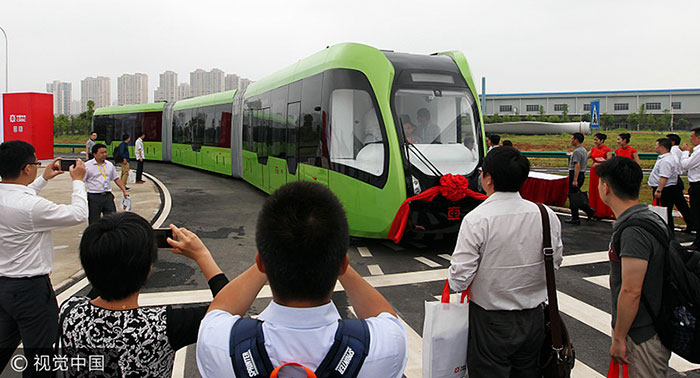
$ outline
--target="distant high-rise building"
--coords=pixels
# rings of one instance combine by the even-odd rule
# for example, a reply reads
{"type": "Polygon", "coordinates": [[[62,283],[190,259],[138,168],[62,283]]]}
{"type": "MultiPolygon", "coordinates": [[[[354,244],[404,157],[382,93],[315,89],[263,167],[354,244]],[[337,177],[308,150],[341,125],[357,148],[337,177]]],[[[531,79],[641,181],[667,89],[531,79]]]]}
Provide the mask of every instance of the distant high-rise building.
{"type": "Polygon", "coordinates": [[[190,73],[190,93],[192,97],[195,97],[209,94],[221,92],[225,90],[225,72],[215,68],[208,72],[198,68],[196,71],[190,73]]]}
{"type": "Polygon", "coordinates": [[[178,93],[177,95],[179,100],[187,99],[192,97],[190,93],[190,85],[187,83],[182,83],[178,85],[178,93]]]}
{"type": "Polygon", "coordinates": [[[241,91],[244,91],[252,82],[252,81],[246,78],[240,78],[239,83],[238,89],[241,91]]]}
{"type": "Polygon", "coordinates": [[[154,93],[154,101],[157,102],[163,101],[172,102],[179,100],[178,93],[178,84],[177,73],[171,71],[167,71],[160,74],[159,77],[159,86],[154,93]]]}
{"type": "Polygon", "coordinates": [[[81,104],[80,100],[72,100],[71,104],[71,114],[76,115],[80,113],[81,105],[81,104]]]}
{"type": "Polygon", "coordinates": [[[132,74],[124,74],[118,78],[118,105],[141,104],[148,103],[148,75],[141,73],[132,74]]]}
{"type": "Polygon", "coordinates": [[[237,89],[239,88],[239,84],[240,78],[238,75],[234,74],[227,74],[225,78],[225,90],[227,91],[237,89]]]}
{"type": "Polygon", "coordinates": [[[95,104],[95,108],[105,107],[110,105],[110,78],[99,76],[95,78],[89,76],[81,81],[81,112],[87,111],[87,101],[92,100],[95,104]]]}
{"type": "Polygon", "coordinates": [[[72,98],[72,83],[63,82],[56,80],[51,83],[47,83],[46,87],[46,91],[53,94],[53,111],[55,115],[61,115],[59,114],[70,115],[71,114],[72,98]]]}

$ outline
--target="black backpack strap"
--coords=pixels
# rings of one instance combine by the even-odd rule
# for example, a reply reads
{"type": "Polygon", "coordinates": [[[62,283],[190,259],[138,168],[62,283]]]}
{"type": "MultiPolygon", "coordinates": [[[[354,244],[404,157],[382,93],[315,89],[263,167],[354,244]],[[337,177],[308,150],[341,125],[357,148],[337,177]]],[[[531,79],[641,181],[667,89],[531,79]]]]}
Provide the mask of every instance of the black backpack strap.
{"type": "Polygon", "coordinates": [[[661,245],[667,248],[669,244],[674,238],[667,227],[662,229],[656,222],[647,219],[633,218],[623,222],[615,231],[612,242],[615,253],[619,256],[620,250],[620,240],[622,233],[622,231],[628,227],[635,226],[640,227],[651,234],[655,239],[661,243],[661,245]]]}
{"type": "Polygon", "coordinates": [[[257,319],[245,318],[240,318],[234,324],[231,330],[230,337],[230,346],[229,351],[235,375],[239,378],[268,378],[273,370],[271,362],[264,345],[264,337],[262,327],[263,322],[257,319]]]}
{"type": "Polygon", "coordinates": [[[339,320],[338,328],[335,335],[334,342],[329,351],[315,372],[317,378],[356,378],[368,353],[370,341],[369,329],[366,320],[360,319],[347,319],[345,320],[339,320]]]}

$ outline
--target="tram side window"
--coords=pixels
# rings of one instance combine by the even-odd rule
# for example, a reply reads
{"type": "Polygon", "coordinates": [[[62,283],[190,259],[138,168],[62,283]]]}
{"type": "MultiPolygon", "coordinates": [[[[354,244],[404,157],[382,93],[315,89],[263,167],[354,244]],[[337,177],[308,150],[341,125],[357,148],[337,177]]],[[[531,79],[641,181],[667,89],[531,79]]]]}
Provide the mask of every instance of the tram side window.
{"type": "Polygon", "coordinates": [[[378,176],[383,172],[384,164],[384,144],[379,121],[369,93],[363,90],[353,89],[336,89],[331,92],[330,105],[331,122],[330,151],[331,162],[354,168],[378,176]]]}
{"type": "Polygon", "coordinates": [[[286,154],[289,172],[295,175],[297,162],[297,133],[299,121],[301,103],[298,102],[288,104],[287,111],[287,145],[286,154]]]}
{"type": "Polygon", "coordinates": [[[286,115],[287,93],[288,88],[286,86],[273,90],[271,94],[271,100],[270,117],[268,125],[270,127],[269,132],[270,141],[269,150],[269,155],[280,158],[285,158],[286,154],[286,145],[287,141],[286,134],[286,115]]]}
{"type": "Polygon", "coordinates": [[[231,148],[231,130],[233,117],[232,116],[232,104],[223,104],[217,106],[217,111],[216,113],[218,125],[218,140],[216,146],[226,148],[231,148]]]}
{"type": "Polygon", "coordinates": [[[113,127],[112,124],[113,120],[111,115],[99,115],[94,117],[93,122],[93,132],[97,133],[98,140],[109,140],[110,143],[112,139],[112,132],[113,127]],[[110,132],[109,137],[107,133],[108,127],[110,132]]]}
{"type": "Polygon", "coordinates": [[[251,115],[252,111],[246,108],[243,112],[242,126],[243,142],[242,144],[244,149],[248,151],[254,151],[252,142],[252,138],[251,115]]]}
{"type": "Polygon", "coordinates": [[[217,106],[206,106],[208,107],[199,108],[199,113],[204,116],[204,126],[203,145],[208,146],[216,146],[218,139],[218,134],[220,126],[217,124],[221,121],[217,114],[217,106]]]}
{"type": "Polygon", "coordinates": [[[205,112],[205,108],[192,109],[193,113],[192,123],[193,131],[193,138],[192,143],[196,145],[203,145],[204,141],[204,137],[206,125],[208,118],[205,112]]]}
{"type": "Polygon", "coordinates": [[[143,129],[145,136],[145,141],[162,141],[162,112],[148,112],[144,113],[143,124],[143,129]]]}
{"type": "Polygon", "coordinates": [[[298,140],[298,149],[299,163],[303,163],[320,167],[325,165],[323,159],[323,152],[321,139],[322,135],[321,111],[315,109],[320,109],[322,97],[322,73],[308,78],[305,78],[302,83],[302,91],[301,112],[299,121],[300,125],[297,136],[298,140]]]}

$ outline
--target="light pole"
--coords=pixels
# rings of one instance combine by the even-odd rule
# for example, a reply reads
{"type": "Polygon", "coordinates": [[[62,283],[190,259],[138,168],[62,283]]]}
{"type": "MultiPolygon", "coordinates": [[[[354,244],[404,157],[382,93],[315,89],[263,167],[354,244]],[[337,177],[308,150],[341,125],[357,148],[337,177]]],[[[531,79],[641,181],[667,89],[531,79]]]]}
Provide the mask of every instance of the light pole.
{"type": "Polygon", "coordinates": [[[6,87],[5,92],[7,93],[9,92],[8,87],[9,89],[9,76],[8,71],[9,73],[8,65],[9,59],[9,55],[8,40],[7,35],[3,28],[0,25],[0,31],[4,34],[6,43],[5,42],[6,48],[5,52],[6,60],[6,87]]]}

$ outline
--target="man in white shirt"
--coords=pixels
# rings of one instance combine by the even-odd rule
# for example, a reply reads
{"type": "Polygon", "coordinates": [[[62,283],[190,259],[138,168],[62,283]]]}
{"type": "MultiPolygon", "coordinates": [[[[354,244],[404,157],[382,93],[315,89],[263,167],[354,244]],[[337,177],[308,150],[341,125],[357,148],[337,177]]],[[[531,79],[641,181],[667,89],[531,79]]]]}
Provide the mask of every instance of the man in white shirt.
{"type": "MultiPolygon", "coordinates": [[[[700,127],[692,129],[689,137],[690,141],[693,146],[693,153],[691,156],[688,144],[684,144],[682,153],[681,164],[681,169],[688,171],[689,188],[688,192],[690,197],[690,207],[695,219],[700,221],[700,146],[700,127]]],[[[696,229],[696,238],[693,244],[694,248],[700,250],[700,230],[696,229]]]]}
{"type": "Polygon", "coordinates": [[[144,156],[144,151],[143,138],[145,137],[145,133],[141,132],[138,138],[135,143],[135,156],[137,160],[136,184],[143,184],[145,181],[142,180],[143,169],[145,154],[144,156]]]}
{"type": "Polygon", "coordinates": [[[674,191],[674,204],[675,206],[681,214],[686,224],[685,232],[688,233],[696,228],[696,221],[689,207],[684,195],[684,183],[681,177],[685,170],[683,170],[681,166],[682,152],[680,148],[681,139],[679,135],[673,133],[665,135],[671,141],[672,145],[670,152],[674,159],[674,163],[677,167],[679,176],[674,191]]]}
{"type": "Polygon", "coordinates": [[[111,182],[114,181],[122,191],[125,198],[129,196],[127,190],[116,171],[114,166],[107,158],[107,150],[105,144],[97,143],[93,148],[94,159],[90,160],[85,163],[86,173],[83,180],[87,183],[89,214],[89,224],[96,222],[103,215],[116,212],[111,186],[111,182]]]}
{"type": "Polygon", "coordinates": [[[667,223],[671,231],[674,229],[673,215],[672,214],[674,203],[675,190],[681,168],[677,166],[674,157],[670,154],[671,146],[671,141],[667,138],[659,138],[656,142],[656,151],[659,155],[648,179],[648,184],[652,189],[653,196],[662,206],[667,208],[667,223]]]}
{"type": "MultiPolygon", "coordinates": [[[[257,318],[264,321],[261,326],[264,336],[264,348],[256,349],[267,354],[271,369],[290,362],[298,363],[313,371],[317,369],[333,344],[341,317],[331,299],[337,280],[341,283],[358,319],[365,319],[369,337],[369,348],[359,371],[359,378],[401,378],[407,361],[407,335],[391,305],[349,265],[347,250],[349,241],[347,220],[342,206],[337,198],[324,186],[309,182],[296,182],[285,185],[267,199],[259,216],[256,233],[257,249],[256,264],[228,284],[213,300],[200,326],[197,345],[197,362],[200,374],[206,378],[220,378],[258,376],[248,373],[255,372],[267,378],[269,368],[250,357],[250,350],[239,355],[230,351],[230,339],[237,337],[232,328],[250,320],[241,320],[268,279],[274,299],[257,318]],[[246,363],[242,373],[237,375],[232,364],[232,355],[246,363]]],[[[281,378],[294,377],[295,367],[287,366],[278,373],[281,378]]],[[[352,351],[348,355],[353,363],[352,355],[363,355],[352,351]]]]}
{"type": "MultiPolygon", "coordinates": [[[[537,357],[544,338],[544,322],[542,305],[547,298],[543,249],[543,230],[541,214],[536,204],[523,199],[518,191],[529,175],[529,161],[518,150],[511,147],[500,147],[489,152],[483,161],[482,186],[489,198],[465,216],[462,222],[449,270],[449,286],[456,291],[470,290],[471,295],[469,317],[469,340],[467,360],[469,378],[486,377],[541,377],[537,364],[537,357]]],[[[559,267],[562,260],[561,224],[554,212],[547,207],[555,267],[559,267]]]]}
{"type": "Polygon", "coordinates": [[[82,224],[87,220],[87,203],[84,185],[81,181],[85,174],[84,163],[79,158],[69,171],[72,181],[72,200],[70,205],[57,204],[38,196],[39,191],[53,178],[62,173],[58,159],[50,163],[41,176],[37,178],[38,167],[42,164],[37,160],[34,147],[23,141],[11,141],[0,144],[0,215],[0,292],[0,374],[18,345],[22,341],[31,369],[34,355],[52,347],[57,334],[58,306],[49,276],[52,268],[54,251],[51,230],[82,224]]]}

